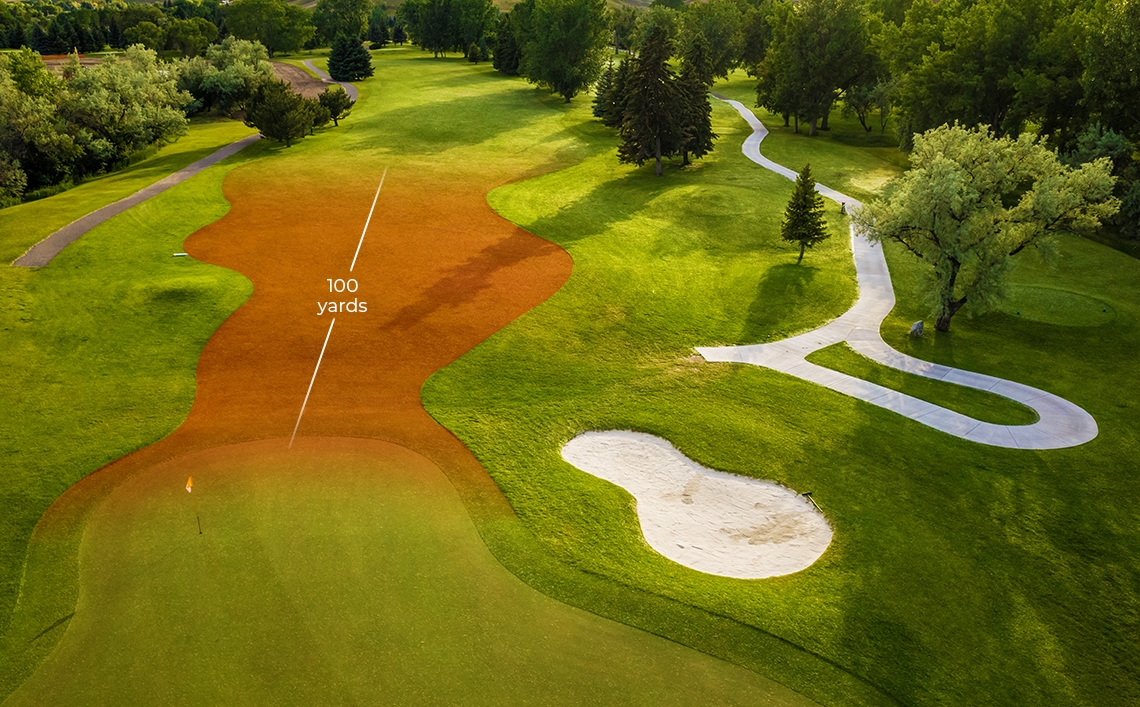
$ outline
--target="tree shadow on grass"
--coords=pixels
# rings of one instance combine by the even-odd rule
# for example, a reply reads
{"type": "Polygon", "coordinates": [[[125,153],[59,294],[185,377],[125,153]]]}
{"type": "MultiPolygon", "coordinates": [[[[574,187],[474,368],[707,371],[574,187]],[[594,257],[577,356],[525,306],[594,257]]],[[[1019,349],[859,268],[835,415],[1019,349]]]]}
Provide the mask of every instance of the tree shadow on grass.
{"type": "Polygon", "coordinates": [[[498,271],[533,258],[545,258],[562,251],[557,245],[534,237],[520,228],[516,228],[510,236],[485,248],[464,262],[448,270],[430,286],[423,291],[417,301],[402,308],[386,323],[382,325],[381,330],[407,330],[440,309],[457,306],[471,301],[481,292],[492,286],[493,275],[498,271]]]}
{"type": "Polygon", "coordinates": [[[818,271],[817,267],[803,263],[784,263],[769,268],[760,279],[754,300],[750,306],[741,334],[741,340],[746,343],[755,343],[780,338],[784,333],[780,327],[781,323],[793,320],[792,314],[804,299],[811,283],[818,271]]]}
{"type": "Polygon", "coordinates": [[[561,244],[565,244],[603,234],[614,224],[629,220],[660,195],[663,188],[669,185],[651,182],[638,172],[631,172],[622,177],[598,183],[589,193],[560,208],[554,213],[526,225],[535,234],[561,244]]]}

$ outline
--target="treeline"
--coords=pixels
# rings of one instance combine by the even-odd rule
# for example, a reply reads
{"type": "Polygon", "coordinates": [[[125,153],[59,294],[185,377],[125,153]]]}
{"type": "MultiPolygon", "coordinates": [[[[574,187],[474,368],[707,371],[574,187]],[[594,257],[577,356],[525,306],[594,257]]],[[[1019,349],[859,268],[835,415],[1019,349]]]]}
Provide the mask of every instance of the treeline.
{"type": "Polygon", "coordinates": [[[0,57],[0,207],[53,193],[87,177],[123,167],[153,144],[170,141],[185,133],[189,115],[206,112],[243,118],[267,137],[289,143],[322,126],[345,117],[353,104],[340,86],[332,87],[316,99],[304,99],[275,77],[264,45],[231,37],[207,47],[203,55],[162,63],[154,51],[138,45],[127,48],[121,57],[109,58],[94,66],[83,66],[75,55],[57,71],[49,70],[38,54],[27,48],[0,57]]]}
{"type": "Polygon", "coordinates": [[[1122,207],[1113,222],[1128,237],[1140,238],[1140,3],[1136,0],[713,0],[685,4],[678,0],[657,0],[647,12],[625,8],[612,13],[589,0],[525,0],[496,21],[492,42],[495,66],[504,73],[521,75],[570,97],[592,84],[600,75],[599,43],[630,52],[636,67],[651,35],[667,36],[673,55],[683,54],[691,37],[701,35],[707,44],[709,69],[716,78],[740,68],[756,79],[757,104],[783,117],[796,130],[829,130],[829,117],[837,111],[855,116],[867,131],[893,128],[902,149],[910,150],[914,136],[943,125],[984,126],[997,137],[1035,133],[1072,166],[1109,157],[1122,207]]]}
{"type": "Polygon", "coordinates": [[[140,44],[159,53],[193,57],[202,54],[209,45],[217,43],[229,36],[258,41],[272,54],[300,49],[331,46],[339,35],[362,40],[369,26],[369,18],[377,10],[386,15],[383,5],[375,9],[369,0],[319,0],[312,10],[280,0],[237,0],[228,4],[215,0],[165,0],[160,3],[140,3],[121,0],[86,0],[80,8],[71,4],[33,0],[18,3],[0,2],[0,49],[28,47],[43,55],[97,52],[140,44]]]}
{"type": "Polygon", "coordinates": [[[458,52],[477,61],[489,58],[487,34],[493,28],[499,13],[490,0],[406,0],[397,8],[393,21],[393,28],[406,33],[411,41],[436,56],[448,52],[458,52]]]}
{"type": "Polygon", "coordinates": [[[5,204],[20,200],[27,190],[40,190],[108,170],[157,141],[172,139],[186,131],[185,109],[194,99],[178,87],[178,79],[170,72],[162,70],[154,52],[139,46],[127,49],[122,59],[82,68],[77,61],[65,65],[60,73],[47,69],[38,55],[28,49],[5,56],[0,63],[0,201],[5,204]]]}
{"type": "Polygon", "coordinates": [[[708,93],[714,79],[713,53],[707,38],[697,25],[688,22],[680,34],[681,59],[679,75],[669,66],[677,43],[677,28],[669,13],[650,11],[639,21],[638,53],[622,62],[615,68],[612,61],[597,84],[593,112],[605,125],[617,129],[622,140],[618,153],[620,161],[641,165],[647,161],[654,161],[657,176],[662,175],[662,158],[680,156],[684,165],[711,152],[716,136],[711,127],[711,110],[708,93]]]}

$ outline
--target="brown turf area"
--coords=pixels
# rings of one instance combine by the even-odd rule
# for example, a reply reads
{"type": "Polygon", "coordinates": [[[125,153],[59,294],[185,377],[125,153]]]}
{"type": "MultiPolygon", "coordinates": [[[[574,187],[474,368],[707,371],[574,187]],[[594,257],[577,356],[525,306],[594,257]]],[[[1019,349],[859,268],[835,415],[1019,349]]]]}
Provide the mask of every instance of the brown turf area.
{"type": "Polygon", "coordinates": [[[212,337],[198,362],[196,399],[187,420],[167,438],[104,467],[69,489],[41,519],[34,542],[51,542],[55,533],[72,531],[95,502],[130,475],[162,461],[199,450],[251,440],[279,438],[284,447],[292,431],[332,317],[318,314],[318,301],[366,300],[367,313],[339,313],[297,436],[328,436],[379,439],[404,446],[432,460],[450,477],[472,514],[481,518],[510,517],[514,513],[483,468],[461,442],[424,412],[418,391],[430,375],[554,293],[570,275],[571,259],[562,248],[529,234],[495,214],[486,202],[487,191],[515,175],[424,169],[428,160],[392,165],[352,276],[360,283],[356,294],[330,294],[327,278],[349,278],[349,267],[385,165],[353,158],[306,173],[282,177],[301,162],[285,154],[284,159],[263,160],[231,172],[223,187],[231,212],[187,240],[186,251],[195,258],[238,271],[253,281],[254,294],[212,337]]]}

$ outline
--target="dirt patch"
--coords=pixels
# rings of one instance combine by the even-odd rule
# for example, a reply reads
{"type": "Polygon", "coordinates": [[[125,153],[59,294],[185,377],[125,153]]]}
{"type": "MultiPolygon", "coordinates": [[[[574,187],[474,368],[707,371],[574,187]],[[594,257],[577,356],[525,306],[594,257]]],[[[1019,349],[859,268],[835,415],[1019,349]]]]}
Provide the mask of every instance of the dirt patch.
{"type": "Polygon", "coordinates": [[[303,69],[295,66],[274,61],[272,64],[275,75],[281,80],[290,84],[294,91],[307,98],[314,98],[322,94],[329,84],[313,76],[303,69]]]}

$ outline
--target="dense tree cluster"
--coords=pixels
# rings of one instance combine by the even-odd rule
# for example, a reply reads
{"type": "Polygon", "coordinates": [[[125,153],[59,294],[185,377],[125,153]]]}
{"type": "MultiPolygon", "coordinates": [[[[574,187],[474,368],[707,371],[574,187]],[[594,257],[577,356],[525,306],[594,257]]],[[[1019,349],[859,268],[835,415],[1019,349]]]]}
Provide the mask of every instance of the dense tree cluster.
{"type": "MultiPolygon", "coordinates": [[[[406,0],[397,9],[394,28],[399,28],[401,36],[406,29],[412,42],[437,56],[450,52],[456,52],[468,56],[472,45],[478,46],[487,42],[486,35],[496,24],[498,12],[490,0],[406,0]]],[[[394,41],[403,41],[393,36],[394,41]]]]}
{"type": "Polygon", "coordinates": [[[347,115],[353,104],[342,87],[332,86],[316,98],[306,98],[294,92],[288,84],[277,80],[260,83],[245,104],[245,124],[251,127],[256,127],[264,137],[283,142],[290,148],[293,141],[312,133],[318,127],[326,125],[330,120],[337,124],[339,120],[347,115]]]}
{"type": "Polygon", "coordinates": [[[594,114],[607,126],[617,128],[622,139],[618,154],[620,161],[641,165],[648,161],[654,161],[656,174],[662,175],[662,158],[681,156],[683,165],[710,152],[716,137],[711,128],[711,109],[708,92],[715,76],[714,55],[708,39],[698,24],[686,24],[679,29],[671,11],[655,7],[640,17],[632,39],[639,53],[626,59],[615,69],[612,61],[595,86],[594,114]],[[679,75],[670,67],[679,30],[682,49],[679,75]]]}
{"type": "Polygon", "coordinates": [[[0,4],[0,47],[14,48],[29,47],[42,54],[67,54],[73,51],[86,52],[102,51],[106,48],[121,49],[134,44],[141,44],[152,50],[177,52],[184,56],[195,56],[220,37],[226,24],[226,7],[217,0],[170,0],[156,4],[128,3],[123,0],[92,0],[79,4],[34,1],[0,4]]]}
{"type": "Polygon", "coordinates": [[[525,0],[515,6],[509,14],[500,19],[494,45],[494,66],[500,71],[509,75],[520,75],[530,82],[548,88],[564,97],[567,102],[594,84],[601,75],[607,48],[613,38],[613,31],[604,0],[525,0]]]}
{"type": "Polygon", "coordinates": [[[48,70],[38,55],[27,48],[0,59],[0,200],[9,203],[19,200],[28,191],[40,190],[107,170],[127,161],[140,150],[156,142],[173,138],[183,133],[187,124],[184,109],[194,99],[178,87],[177,79],[171,72],[162,70],[154,52],[139,46],[128,48],[122,58],[83,68],[75,58],[58,73],[48,70]]]}

